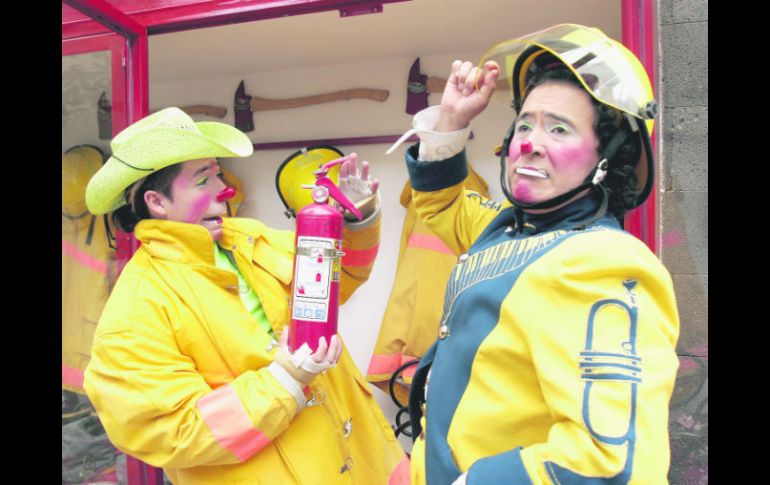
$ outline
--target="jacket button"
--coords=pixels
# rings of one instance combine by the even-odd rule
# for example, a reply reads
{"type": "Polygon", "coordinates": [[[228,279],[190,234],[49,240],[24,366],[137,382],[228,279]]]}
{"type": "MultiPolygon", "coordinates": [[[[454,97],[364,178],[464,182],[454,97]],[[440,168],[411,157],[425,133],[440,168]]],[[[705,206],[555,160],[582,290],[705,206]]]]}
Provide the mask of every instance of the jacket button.
{"type": "Polygon", "coordinates": [[[460,263],[465,262],[469,257],[470,256],[466,253],[463,254],[458,257],[460,263]]]}
{"type": "Polygon", "coordinates": [[[343,425],[343,436],[346,438],[351,434],[352,430],[352,418],[349,418],[343,425]]]}
{"type": "Polygon", "coordinates": [[[352,468],[353,464],[353,462],[352,458],[348,457],[349,458],[346,458],[344,463],[340,470],[340,474],[344,473],[352,468]]]}
{"type": "Polygon", "coordinates": [[[253,241],[254,241],[252,237],[248,237],[247,240],[249,243],[253,243],[253,241]]]}
{"type": "Polygon", "coordinates": [[[449,327],[446,325],[441,325],[439,329],[438,334],[439,339],[445,339],[449,334],[449,327]]]}

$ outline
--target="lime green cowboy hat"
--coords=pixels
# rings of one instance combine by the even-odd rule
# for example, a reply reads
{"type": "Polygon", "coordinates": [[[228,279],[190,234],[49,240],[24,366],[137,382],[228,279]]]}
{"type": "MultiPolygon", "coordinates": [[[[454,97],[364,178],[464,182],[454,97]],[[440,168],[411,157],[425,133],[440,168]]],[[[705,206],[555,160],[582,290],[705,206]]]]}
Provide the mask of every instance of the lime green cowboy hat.
{"type": "Polygon", "coordinates": [[[88,183],[85,196],[88,209],[95,215],[111,212],[126,204],[124,193],[127,187],[155,171],[177,163],[204,158],[217,157],[247,157],[253,153],[253,146],[249,138],[238,129],[220,122],[196,122],[179,108],[169,107],[152,114],[131,125],[115,136],[111,143],[112,155],[88,183]]]}

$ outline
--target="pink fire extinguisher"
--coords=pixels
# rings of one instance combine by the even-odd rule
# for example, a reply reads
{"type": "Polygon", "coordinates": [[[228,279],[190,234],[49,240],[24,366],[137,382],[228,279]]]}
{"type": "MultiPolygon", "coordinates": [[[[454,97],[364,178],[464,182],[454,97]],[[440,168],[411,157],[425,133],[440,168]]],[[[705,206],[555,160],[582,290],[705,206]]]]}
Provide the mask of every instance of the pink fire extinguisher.
{"type": "Polygon", "coordinates": [[[311,189],[314,202],[301,209],[296,216],[295,256],[292,292],[289,349],[293,352],[305,343],[315,352],[320,337],[324,336],[327,342],[337,333],[341,260],[344,254],[342,250],[343,213],[340,208],[330,203],[330,197],[361,220],[362,214],[327,176],[328,171],[333,167],[355,157],[350,155],[330,161],[314,172],[316,176],[315,185],[302,185],[307,189],[311,189]]]}

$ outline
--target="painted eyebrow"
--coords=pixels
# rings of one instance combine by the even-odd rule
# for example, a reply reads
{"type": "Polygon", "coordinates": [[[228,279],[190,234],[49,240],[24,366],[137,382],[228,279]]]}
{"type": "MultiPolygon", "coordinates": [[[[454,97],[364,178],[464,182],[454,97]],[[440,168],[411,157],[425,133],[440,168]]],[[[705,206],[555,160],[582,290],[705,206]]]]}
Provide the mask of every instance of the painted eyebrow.
{"type": "MultiPolygon", "coordinates": [[[[545,112],[545,116],[555,119],[572,127],[575,125],[569,120],[559,115],[549,112],[545,112]]],[[[521,119],[530,119],[534,117],[534,113],[530,112],[524,112],[518,117],[521,119]]]]}
{"type": "Polygon", "coordinates": [[[219,168],[219,164],[216,162],[212,162],[212,163],[199,169],[195,172],[194,171],[193,177],[196,177],[200,175],[214,167],[217,169],[219,168]]]}

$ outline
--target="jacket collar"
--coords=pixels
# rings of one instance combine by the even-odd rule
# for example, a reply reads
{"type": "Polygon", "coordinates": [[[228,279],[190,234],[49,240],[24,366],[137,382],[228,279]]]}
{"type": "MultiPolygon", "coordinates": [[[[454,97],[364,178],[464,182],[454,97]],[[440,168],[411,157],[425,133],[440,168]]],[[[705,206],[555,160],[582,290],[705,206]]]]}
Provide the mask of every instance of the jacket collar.
{"type": "Polygon", "coordinates": [[[540,214],[534,214],[526,212],[514,206],[516,221],[518,230],[526,234],[536,234],[548,231],[562,229],[570,229],[579,225],[595,214],[601,202],[599,194],[593,192],[563,207],[556,210],[540,214]]]}
{"type": "MultiPolygon", "coordinates": [[[[182,263],[215,265],[214,252],[214,241],[209,232],[202,225],[155,219],[146,219],[137,224],[135,231],[136,238],[142,243],[142,247],[153,257],[182,263]]],[[[223,234],[219,242],[220,246],[226,249],[232,248],[236,237],[242,233],[237,223],[237,219],[229,218],[223,218],[223,234]]],[[[249,231],[252,236],[257,237],[261,234],[255,234],[255,229],[261,228],[261,224],[257,224],[249,231]]]]}

